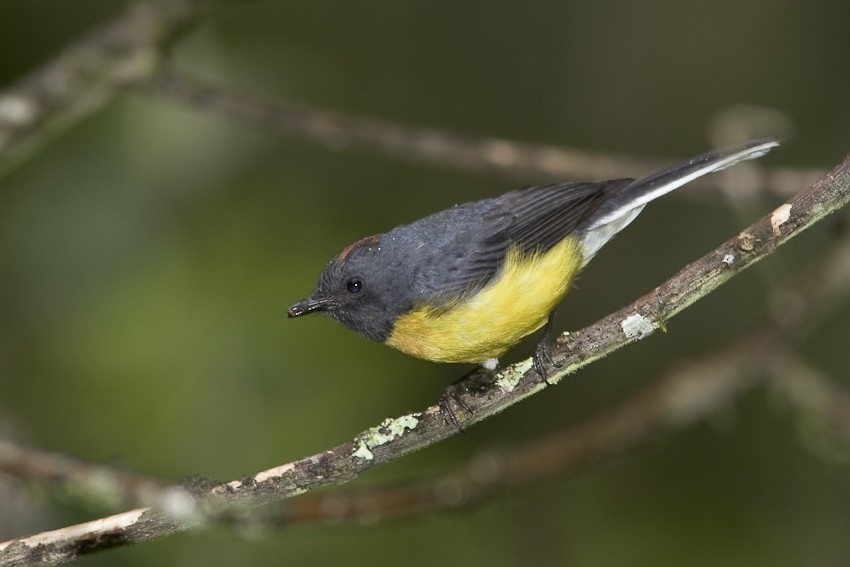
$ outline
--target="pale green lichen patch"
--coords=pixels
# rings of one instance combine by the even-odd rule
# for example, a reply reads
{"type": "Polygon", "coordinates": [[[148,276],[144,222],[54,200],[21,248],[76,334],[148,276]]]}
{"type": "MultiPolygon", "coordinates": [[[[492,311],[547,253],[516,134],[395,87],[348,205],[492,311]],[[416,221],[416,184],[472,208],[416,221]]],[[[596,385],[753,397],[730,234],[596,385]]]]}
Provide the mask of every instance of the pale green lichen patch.
{"type": "Polygon", "coordinates": [[[308,489],[303,487],[299,487],[295,485],[286,485],[286,493],[288,497],[294,497],[308,492],[308,489]]]}
{"type": "Polygon", "coordinates": [[[392,420],[388,420],[384,422],[384,426],[392,433],[396,436],[403,434],[405,430],[412,430],[416,428],[419,422],[418,414],[408,414],[392,420]]]}
{"type": "Polygon", "coordinates": [[[627,338],[635,338],[642,339],[648,336],[654,332],[655,328],[651,321],[645,317],[639,314],[632,314],[621,322],[621,327],[624,333],[627,338]]]}
{"type": "Polygon", "coordinates": [[[374,456],[367,446],[365,442],[359,440],[352,455],[363,460],[372,460],[374,456]]]}
{"type": "Polygon", "coordinates": [[[355,448],[353,452],[353,456],[366,460],[371,460],[374,456],[371,449],[385,444],[404,434],[405,430],[413,430],[418,426],[419,422],[418,414],[409,414],[395,418],[388,418],[383,421],[380,426],[371,428],[360,435],[355,439],[355,448]]]}
{"type": "Polygon", "coordinates": [[[512,392],[523,376],[532,366],[532,360],[528,359],[508,367],[503,370],[497,375],[496,384],[502,392],[507,393],[512,392]]]}

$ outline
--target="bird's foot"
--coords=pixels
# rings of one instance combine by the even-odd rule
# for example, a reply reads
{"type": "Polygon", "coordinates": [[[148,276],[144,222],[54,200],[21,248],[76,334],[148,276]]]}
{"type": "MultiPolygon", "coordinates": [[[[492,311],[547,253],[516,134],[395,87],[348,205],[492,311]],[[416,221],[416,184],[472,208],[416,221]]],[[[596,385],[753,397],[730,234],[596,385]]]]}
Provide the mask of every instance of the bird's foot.
{"type": "Polygon", "coordinates": [[[486,391],[492,385],[497,359],[490,359],[484,363],[450,384],[444,389],[438,402],[438,406],[444,419],[453,425],[461,433],[465,432],[460,422],[453,406],[457,406],[471,416],[475,411],[463,400],[462,395],[480,393],[486,391]]]}
{"type": "Polygon", "coordinates": [[[551,348],[551,333],[555,315],[554,310],[549,316],[542,335],[536,347],[533,357],[533,364],[536,371],[542,382],[547,385],[552,385],[548,380],[548,372],[545,365],[559,369],[561,365],[556,363],[552,357],[551,348]]]}

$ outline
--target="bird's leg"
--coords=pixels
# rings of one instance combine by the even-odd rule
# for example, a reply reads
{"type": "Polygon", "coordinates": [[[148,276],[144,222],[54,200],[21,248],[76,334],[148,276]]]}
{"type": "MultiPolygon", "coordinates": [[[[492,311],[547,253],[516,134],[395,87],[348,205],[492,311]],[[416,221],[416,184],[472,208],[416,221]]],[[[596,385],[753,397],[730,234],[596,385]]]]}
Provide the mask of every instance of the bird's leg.
{"type": "Polygon", "coordinates": [[[492,384],[495,368],[498,361],[494,359],[490,359],[481,365],[450,384],[445,388],[438,402],[438,406],[444,419],[454,425],[461,434],[465,432],[459,422],[452,406],[452,402],[470,414],[474,413],[471,407],[462,399],[461,394],[469,392],[484,392],[492,384]]]}
{"type": "Polygon", "coordinates": [[[551,337],[552,329],[555,317],[554,309],[549,315],[541,337],[536,347],[533,357],[533,361],[534,367],[542,381],[549,386],[548,373],[545,367],[544,362],[553,367],[559,367],[552,358],[551,351],[551,337]]]}

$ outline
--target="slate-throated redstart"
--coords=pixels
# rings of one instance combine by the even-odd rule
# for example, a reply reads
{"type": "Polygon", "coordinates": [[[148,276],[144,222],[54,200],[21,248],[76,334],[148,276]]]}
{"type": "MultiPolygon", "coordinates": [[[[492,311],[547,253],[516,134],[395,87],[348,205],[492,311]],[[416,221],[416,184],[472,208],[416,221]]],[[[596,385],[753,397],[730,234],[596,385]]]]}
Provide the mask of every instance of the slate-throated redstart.
{"type": "Polygon", "coordinates": [[[323,269],[313,294],[289,308],[288,316],[295,317],[316,311],[325,312],[348,328],[411,355],[433,361],[479,363],[492,370],[503,353],[522,338],[546,325],[546,330],[535,351],[534,363],[542,379],[546,378],[543,360],[549,361],[549,333],[555,308],[568,291],[573,278],[593,257],[599,249],[639,214],[647,203],[699,177],[745,160],[760,157],[779,143],[768,138],[698,156],[639,180],[626,178],[597,182],[569,182],[518,189],[493,198],[462,204],[380,234],[363,238],[342,250],[323,269]]]}

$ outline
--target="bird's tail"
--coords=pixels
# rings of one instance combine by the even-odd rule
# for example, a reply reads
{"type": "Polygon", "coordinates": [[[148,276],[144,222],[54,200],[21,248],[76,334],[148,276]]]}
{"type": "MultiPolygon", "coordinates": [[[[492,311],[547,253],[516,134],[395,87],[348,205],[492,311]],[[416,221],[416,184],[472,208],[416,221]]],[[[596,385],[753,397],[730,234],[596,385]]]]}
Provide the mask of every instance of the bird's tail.
{"type": "Polygon", "coordinates": [[[701,176],[721,170],[742,161],[760,157],[780,144],[778,140],[770,138],[753,141],[742,145],[709,152],[628,184],[618,191],[577,228],[582,237],[585,264],[609,240],[632,221],[641,211],[647,203],[701,176]]]}

